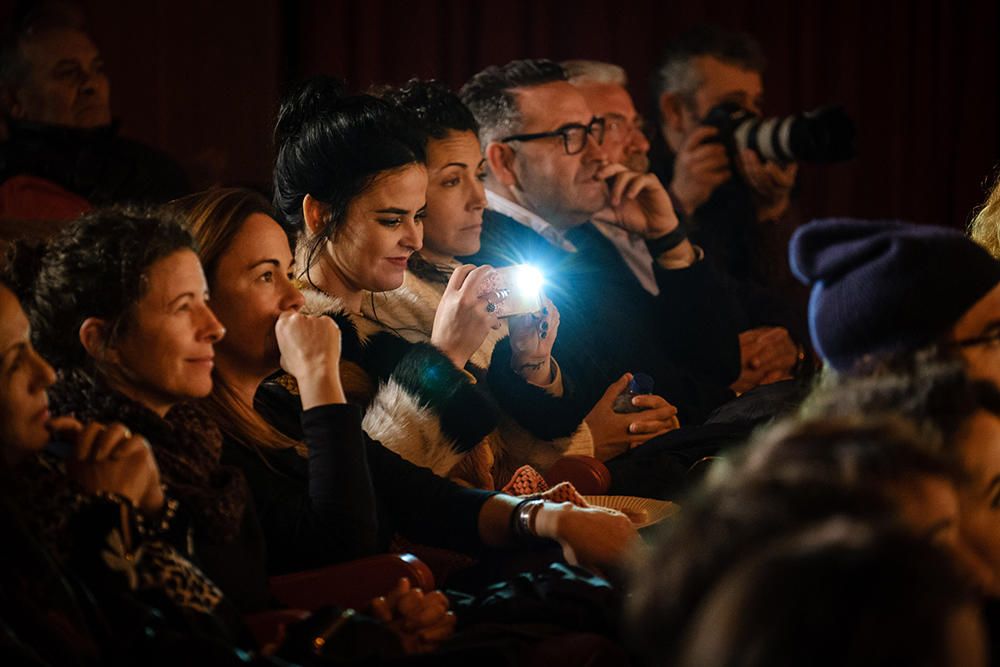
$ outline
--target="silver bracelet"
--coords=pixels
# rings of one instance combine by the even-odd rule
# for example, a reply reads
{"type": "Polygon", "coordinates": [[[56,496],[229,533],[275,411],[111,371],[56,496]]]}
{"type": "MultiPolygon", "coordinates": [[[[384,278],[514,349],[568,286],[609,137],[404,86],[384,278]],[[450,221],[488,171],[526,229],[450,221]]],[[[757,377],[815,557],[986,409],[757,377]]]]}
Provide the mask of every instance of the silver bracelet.
{"type": "Polygon", "coordinates": [[[519,502],[515,507],[511,519],[511,531],[513,535],[518,541],[525,542],[529,542],[537,540],[537,534],[535,528],[535,519],[539,510],[541,509],[545,502],[543,499],[536,497],[529,497],[519,502]]]}

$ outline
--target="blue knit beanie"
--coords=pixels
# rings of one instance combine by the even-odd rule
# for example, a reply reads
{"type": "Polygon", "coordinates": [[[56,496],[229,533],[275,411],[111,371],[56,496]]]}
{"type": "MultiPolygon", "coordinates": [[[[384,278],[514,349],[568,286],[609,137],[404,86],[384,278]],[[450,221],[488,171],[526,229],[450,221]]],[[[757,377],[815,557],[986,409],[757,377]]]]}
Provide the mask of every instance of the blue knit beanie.
{"type": "Polygon", "coordinates": [[[849,219],[816,220],[795,231],[789,248],[791,269],[799,280],[812,287],[809,305],[809,329],[815,349],[836,371],[850,370],[863,356],[878,357],[919,349],[942,338],[960,317],[1000,281],[1000,264],[983,249],[954,229],[898,222],[849,219]]]}

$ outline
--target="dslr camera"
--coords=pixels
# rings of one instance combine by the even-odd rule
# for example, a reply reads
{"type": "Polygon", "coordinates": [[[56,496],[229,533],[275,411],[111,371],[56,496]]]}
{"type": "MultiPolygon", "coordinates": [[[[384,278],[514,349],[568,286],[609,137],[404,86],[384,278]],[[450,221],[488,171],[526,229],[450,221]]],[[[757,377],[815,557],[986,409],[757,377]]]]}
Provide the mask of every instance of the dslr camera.
{"type": "Polygon", "coordinates": [[[782,117],[763,118],[733,102],[715,106],[706,115],[701,124],[719,128],[718,140],[725,146],[732,163],[741,151],[748,148],[756,152],[762,160],[785,164],[791,162],[832,163],[854,158],[855,152],[855,124],[841,107],[828,106],[805,112],[782,117]]]}

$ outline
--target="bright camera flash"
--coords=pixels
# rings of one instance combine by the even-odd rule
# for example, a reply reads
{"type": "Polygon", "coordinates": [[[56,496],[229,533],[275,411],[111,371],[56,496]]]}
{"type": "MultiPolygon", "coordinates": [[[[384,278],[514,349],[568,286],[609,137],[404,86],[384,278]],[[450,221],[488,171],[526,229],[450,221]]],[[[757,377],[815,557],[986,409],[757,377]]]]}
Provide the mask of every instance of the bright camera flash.
{"type": "Polygon", "coordinates": [[[531,265],[524,264],[518,266],[514,277],[516,289],[524,296],[534,298],[538,296],[544,283],[544,278],[540,270],[531,265]]]}

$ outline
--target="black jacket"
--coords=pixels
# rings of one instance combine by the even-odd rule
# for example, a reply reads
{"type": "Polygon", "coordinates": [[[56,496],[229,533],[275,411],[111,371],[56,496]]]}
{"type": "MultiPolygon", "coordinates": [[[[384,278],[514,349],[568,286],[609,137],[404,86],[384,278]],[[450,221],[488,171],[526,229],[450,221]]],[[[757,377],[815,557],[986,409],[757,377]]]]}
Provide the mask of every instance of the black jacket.
{"type": "Polygon", "coordinates": [[[611,242],[589,223],[572,229],[567,236],[578,250],[574,253],[553,246],[533,230],[496,211],[485,212],[480,252],[464,260],[474,263],[501,266],[526,262],[538,266],[546,276],[546,293],[560,311],[560,329],[554,352],[566,377],[573,381],[583,405],[592,405],[622,373],[642,371],[654,377],[655,391],[677,407],[683,424],[699,423],[716,407],[734,396],[727,386],[739,375],[738,334],[729,309],[718,306],[726,300],[712,267],[702,260],[680,271],[654,268],[661,293],[656,298],[643,289],[611,242]]]}

